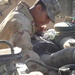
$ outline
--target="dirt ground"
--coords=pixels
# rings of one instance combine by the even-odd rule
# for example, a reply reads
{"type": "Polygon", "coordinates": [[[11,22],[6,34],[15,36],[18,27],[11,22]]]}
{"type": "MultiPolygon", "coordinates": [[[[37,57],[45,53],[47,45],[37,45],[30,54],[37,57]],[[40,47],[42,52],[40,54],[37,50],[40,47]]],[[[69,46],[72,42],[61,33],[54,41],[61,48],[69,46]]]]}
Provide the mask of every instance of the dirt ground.
{"type": "Polygon", "coordinates": [[[0,23],[1,23],[11,10],[17,5],[19,1],[26,1],[31,7],[32,5],[36,0],[11,0],[11,2],[7,4],[3,5],[0,5],[0,23]]]}

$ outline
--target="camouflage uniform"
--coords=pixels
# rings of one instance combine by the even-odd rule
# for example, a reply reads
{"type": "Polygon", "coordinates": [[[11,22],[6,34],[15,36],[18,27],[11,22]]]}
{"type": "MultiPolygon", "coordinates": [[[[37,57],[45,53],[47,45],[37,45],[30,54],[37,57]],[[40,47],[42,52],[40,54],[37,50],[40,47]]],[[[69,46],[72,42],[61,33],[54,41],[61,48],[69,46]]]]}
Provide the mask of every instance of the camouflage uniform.
{"type": "MultiPolygon", "coordinates": [[[[21,61],[23,61],[24,63],[25,60],[31,58],[29,59],[35,60],[41,62],[43,62],[39,59],[41,58],[37,55],[39,54],[36,54],[33,50],[33,46],[31,42],[31,37],[34,35],[35,31],[35,25],[34,20],[30,13],[28,9],[29,9],[29,5],[28,4],[24,2],[20,2],[17,6],[17,7],[13,9],[3,21],[0,26],[0,39],[3,40],[1,39],[6,40],[8,40],[13,46],[13,47],[17,46],[22,48],[22,57],[21,61]]],[[[34,63],[31,63],[31,62],[27,64],[31,71],[35,71],[33,70],[37,71],[41,71],[43,72],[48,71],[41,66],[34,63]]],[[[3,44],[1,46],[0,44],[0,48],[3,48],[7,46],[3,44]]]]}
{"type": "MultiPolygon", "coordinates": [[[[43,63],[40,59],[40,58],[33,50],[33,46],[31,42],[31,38],[34,34],[36,32],[35,29],[35,23],[33,18],[28,9],[29,9],[29,5],[28,4],[24,2],[20,2],[17,6],[17,7],[14,8],[3,21],[0,26],[0,39],[7,40],[13,45],[13,47],[17,46],[22,48],[22,57],[21,61],[25,61],[26,59],[30,59],[29,58],[40,62],[43,63]]],[[[47,14],[53,23],[54,21],[55,23],[55,17],[60,11],[60,6],[57,0],[41,0],[46,7],[47,14]]],[[[28,63],[27,65],[31,70],[32,71],[36,71],[34,70],[39,71],[40,71],[44,73],[48,73],[47,69],[41,66],[34,63],[30,63],[32,62],[28,63]]],[[[1,45],[0,48],[4,48],[4,46],[6,47],[5,45],[1,45]]],[[[50,72],[53,73],[55,72],[50,72]]],[[[36,0],[38,1],[40,0],[36,0]]],[[[53,75],[52,73],[51,75],[53,75]]]]}

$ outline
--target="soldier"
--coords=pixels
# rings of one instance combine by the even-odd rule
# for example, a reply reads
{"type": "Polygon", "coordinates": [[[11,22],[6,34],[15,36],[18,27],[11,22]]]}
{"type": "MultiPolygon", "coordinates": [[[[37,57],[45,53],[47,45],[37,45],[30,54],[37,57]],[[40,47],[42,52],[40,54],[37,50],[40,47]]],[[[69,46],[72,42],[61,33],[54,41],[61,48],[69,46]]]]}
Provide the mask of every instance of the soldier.
{"type": "MultiPolygon", "coordinates": [[[[49,23],[51,20],[54,24],[55,20],[55,17],[58,13],[59,15],[60,10],[61,10],[59,2],[56,0],[37,0],[33,5],[31,8],[26,2],[20,1],[18,5],[12,10],[2,22],[0,26],[0,39],[7,40],[13,45],[13,47],[17,46],[22,48],[22,57],[21,61],[26,61],[24,60],[30,59],[42,62],[40,59],[40,58],[33,50],[33,46],[31,42],[31,38],[36,32],[40,32],[40,33],[42,32],[44,28],[43,25],[45,25],[49,23]]],[[[35,64],[29,63],[31,64],[26,65],[32,70],[30,71],[38,70],[44,73],[47,70],[43,71],[42,67],[38,66],[35,64]]],[[[4,48],[4,44],[3,46],[0,46],[0,48],[4,48]]]]}

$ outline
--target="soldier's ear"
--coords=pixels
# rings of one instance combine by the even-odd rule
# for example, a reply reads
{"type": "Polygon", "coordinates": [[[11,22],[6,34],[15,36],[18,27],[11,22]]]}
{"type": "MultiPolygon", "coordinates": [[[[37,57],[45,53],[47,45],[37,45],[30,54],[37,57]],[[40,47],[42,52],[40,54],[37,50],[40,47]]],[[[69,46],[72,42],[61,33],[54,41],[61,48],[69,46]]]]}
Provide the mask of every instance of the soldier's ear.
{"type": "Polygon", "coordinates": [[[42,10],[42,7],[39,3],[36,7],[36,10],[37,12],[42,10]]]}

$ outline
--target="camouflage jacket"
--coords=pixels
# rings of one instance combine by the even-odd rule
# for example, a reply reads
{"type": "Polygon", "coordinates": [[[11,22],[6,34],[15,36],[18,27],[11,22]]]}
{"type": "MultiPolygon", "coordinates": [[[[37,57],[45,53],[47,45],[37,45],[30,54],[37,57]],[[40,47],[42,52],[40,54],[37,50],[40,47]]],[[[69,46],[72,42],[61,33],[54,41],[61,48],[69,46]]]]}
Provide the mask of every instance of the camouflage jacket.
{"type": "MultiPolygon", "coordinates": [[[[31,42],[31,37],[34,35],[35,31],[35,25],[34,20],[28,9],[29,9],[29,5],[26,3],[21,1],[20,3],[19,1],[19,3],[7,16],[2,22],[0,26],[0,40],[8,40],[13,46],[17,46],[23,48],[24,50],[28,50],[26,49],[31,50],[33,49],[33,46],[31,42]]],[[[0,48],[4,48],[4,45],[0,45],[0,48]]]]}

